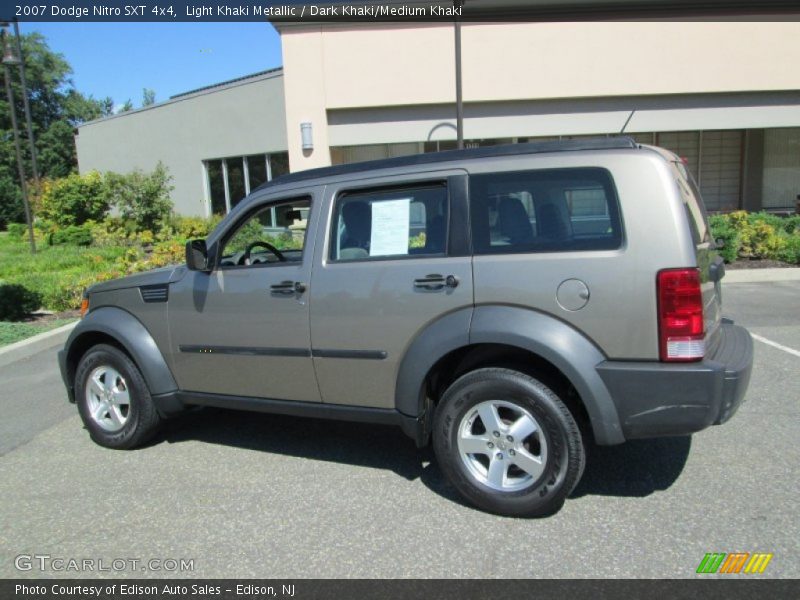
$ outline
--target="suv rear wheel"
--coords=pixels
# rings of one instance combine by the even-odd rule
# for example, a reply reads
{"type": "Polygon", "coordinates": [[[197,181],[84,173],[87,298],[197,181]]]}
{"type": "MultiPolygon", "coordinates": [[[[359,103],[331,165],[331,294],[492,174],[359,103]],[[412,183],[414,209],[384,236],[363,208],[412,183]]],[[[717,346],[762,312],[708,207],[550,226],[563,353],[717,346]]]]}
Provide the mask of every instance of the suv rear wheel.
{"type": "Polygon", "coordinates": [[[160,423],[160,417],[153,403],[147,386],[138,368],[126,354],[113,346],[102,344],[93,347],[83,356],[76,371],[75,382],[76,399],[81,417],[93,440],[101,446],[119,449],[127,449],[143,444],[155,434],[160,423]]]}
{"type": "Polygon", "coordinates": [[[570,411],[554,392],[537,379],[513,370],[498,368],[484,368],[465,374],[447,389],[438,406],[434,421],[434,447],[440,466],[450,481],[466,499],[484,510],[510,516],[537,516],[551,514],[559,509],[582,475],[585,463],[585,452],[581,433],[570,411]]]}

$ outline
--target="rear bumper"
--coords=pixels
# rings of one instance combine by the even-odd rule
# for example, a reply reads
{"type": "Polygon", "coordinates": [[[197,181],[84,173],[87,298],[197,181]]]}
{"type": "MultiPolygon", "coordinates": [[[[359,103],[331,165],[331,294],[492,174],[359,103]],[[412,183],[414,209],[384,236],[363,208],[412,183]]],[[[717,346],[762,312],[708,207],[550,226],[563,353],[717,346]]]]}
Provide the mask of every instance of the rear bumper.
{"type": "Polygon", "coordinates": [[[701,430],[711,425],[724,423],[732,417],[742,402],[749,383],[753,359],[753,344],[748,330],[728,322],[721,324],[717,345],[703,361],[694,363],[666,363],[607,361],[600,364],[597,369],[615,403],[624,437],[629,439],[688,434],[701,430]]]}

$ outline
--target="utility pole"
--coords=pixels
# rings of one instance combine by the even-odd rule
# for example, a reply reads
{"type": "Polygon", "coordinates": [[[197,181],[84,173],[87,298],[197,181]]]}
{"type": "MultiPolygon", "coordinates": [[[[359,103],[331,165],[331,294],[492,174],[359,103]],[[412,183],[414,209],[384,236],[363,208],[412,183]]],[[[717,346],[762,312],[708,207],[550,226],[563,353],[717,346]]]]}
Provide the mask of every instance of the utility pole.
{"type": "Polygon", "coordinates": [[[36,254],[36,248],[34,236],[32,218],[28,196],[27,186],[24,165],[18,129],[16,110],[11,85],[11,77],[9,64],[14,64],[14,58],[12,49],[7,43],[6,31],[3,27],[2,34],[2,39],[4,51],[3,61],[4,69],[6,93],[10,111],[18,169],[19,176],[28,231],[31,250],[32,254],[36,254]]]}
{"type": "Polygon", "coordinates": [[[19,28],[17,18],[13,22],[17,51],[17,58],[19,59],[20,75],[21,80],[24,111],[26,119],[26,126],[31,158],[34,181],[37,187],[39,186],[39,173],[37,157],[32,127],[32,121],[28,96],[28,90],[25,72],[25,60],[20,39],[19,28]]]}
{"type": "MultiPolygon", "coordinates": [[[[457,149],[464,149],[463,112],[462,81],[461,33],[461,22],[460,17],[456,16],[454,21],[455,53],[455,71],[456,93],[456,111],[457,149]]],[[[454,8],[459,9],[463,8],[464,0],[453,0],[454,8]]]]}

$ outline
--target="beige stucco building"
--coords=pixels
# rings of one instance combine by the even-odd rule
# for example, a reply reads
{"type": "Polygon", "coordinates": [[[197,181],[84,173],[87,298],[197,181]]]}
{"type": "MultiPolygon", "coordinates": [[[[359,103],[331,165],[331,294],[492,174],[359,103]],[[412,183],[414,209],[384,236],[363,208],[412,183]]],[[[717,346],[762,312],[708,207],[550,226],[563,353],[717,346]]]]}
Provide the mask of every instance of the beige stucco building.
{"type": "MultiPolygon", "coordinates": [[[[754,22],[670,21],[510,23],[463,23],[462,30],[464,129],[467,146],[567,137],[609,135],[623,131],[640,141],[668,147],[684,157],[699,182],[710,210],[757,209],[794,210],[800,183],[800,22],[771,20],[754,22]]],[[[456,147],[454,24],[365,22],[361,23],[275,23],[282,40],[284,67],[186,94],[161,104],[83,125],[77,137],[80,170],[112,170],[149,169],[162,159],[174,177],[174,198],[178,211],[197,215],[225,212],[259,182],[286,171],[456,147]],[[306,150],[300,128],[306,128],[306,150]]]]}
{"type": "MultiPolygon", "coordinates": [[[[640,141],[665,146],[683,155],[701,184],[709,209],[794,207],[800,188],[800,45],[800,22],[644,22],[464,23],[462,27],[462,64],[465,140],[471,145],[556,137],[613,134],[624,130],[640,141]]],[[[455,87],[454,28],[452,24],[286,24],[277,24],[283,45],[288,150],[292,170],[455,146],[455,87]],[[301,149],[300,123],[312,123],[314,150],[301,149]]]]}

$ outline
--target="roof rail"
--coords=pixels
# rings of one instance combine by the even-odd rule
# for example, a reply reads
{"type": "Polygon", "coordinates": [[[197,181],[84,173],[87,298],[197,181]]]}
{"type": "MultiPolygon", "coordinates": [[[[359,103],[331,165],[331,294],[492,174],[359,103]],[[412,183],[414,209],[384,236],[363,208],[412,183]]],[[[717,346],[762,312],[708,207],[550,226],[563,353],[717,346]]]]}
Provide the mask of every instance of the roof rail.
{"type": "Polygon", "coordinates": [[[367,170],[372,170],[431,164],[470,159],[572,151],[618,149],[631,149],[637,147],[636,141],[627,136],[613,136],[559,141],[547,141],[500,145],[420,154],[338,165],[307,170],[281,176],[263,184],[253,191],[265,189],[274,185],[306,181],[319,178],[355,173],[367,170]]]}

